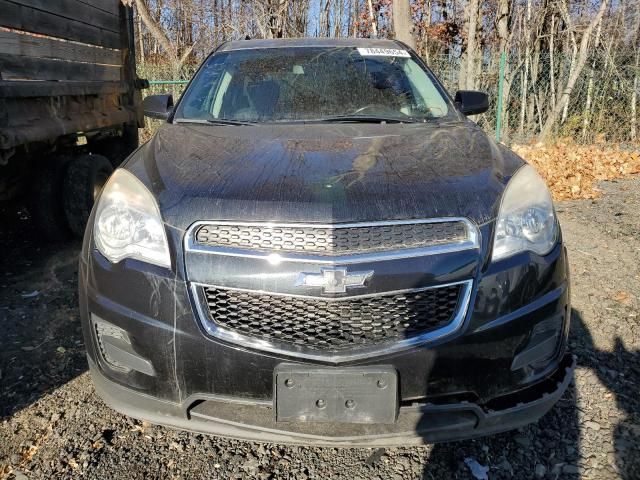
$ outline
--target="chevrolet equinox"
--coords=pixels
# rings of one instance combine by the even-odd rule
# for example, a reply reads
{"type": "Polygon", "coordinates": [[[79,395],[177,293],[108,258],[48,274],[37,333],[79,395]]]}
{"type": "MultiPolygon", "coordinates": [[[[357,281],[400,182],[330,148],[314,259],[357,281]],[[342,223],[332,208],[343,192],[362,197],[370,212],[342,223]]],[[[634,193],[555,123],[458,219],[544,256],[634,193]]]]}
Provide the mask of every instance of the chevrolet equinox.
{"type": "Polygon", "coordinates": [[[478,91],[458,91],[453,99],[421,59],[404,44],[389,40],[355,39],[238,40],[222,45],[206,59],[175,106],[170,95],[149,96],[143,101],[146,115],[165,120],[156,133],[111,176],[96,202],[86,232],[80,262],[80,308],[90,368],[98,394],[117,411],[154,423],[223,436],[273,442],[342,446],[391,446],[469,438],[516,428],[538,419],[554,405],[571,381],[575,362],[566,350],[570,311],[567,255],[549,191],[533,168],[466,117],[488,110],[488,96],[478,91]]]}

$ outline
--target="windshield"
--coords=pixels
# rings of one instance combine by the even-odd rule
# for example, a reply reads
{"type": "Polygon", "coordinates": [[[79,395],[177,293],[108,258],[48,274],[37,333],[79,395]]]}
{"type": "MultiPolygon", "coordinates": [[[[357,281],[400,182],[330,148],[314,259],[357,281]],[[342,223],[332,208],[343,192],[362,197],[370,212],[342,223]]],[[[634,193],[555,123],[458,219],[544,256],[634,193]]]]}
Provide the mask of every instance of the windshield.
{"type": "Polygon", "coordinates": [[[446,116],[449,112],[449,105],[430,74],[407,51],[389,49],[305,47],[301,48],[276,48],[239,50],[218,53],[210,57],[199,71],[177,108],[175,120],[195,120],[206,121],[225,120],[241,122],[281,122],[338,120],[342,117],[379,117],[400,121],[419,121],[446,116]]]}

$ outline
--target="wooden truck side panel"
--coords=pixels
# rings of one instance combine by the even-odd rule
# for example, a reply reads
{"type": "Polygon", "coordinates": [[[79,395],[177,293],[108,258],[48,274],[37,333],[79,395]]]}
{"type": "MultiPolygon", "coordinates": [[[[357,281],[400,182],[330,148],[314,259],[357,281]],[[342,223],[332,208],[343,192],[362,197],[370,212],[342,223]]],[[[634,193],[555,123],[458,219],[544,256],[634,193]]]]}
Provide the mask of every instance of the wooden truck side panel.
{"type": "Polygon", "coordinates": [[[128,126],[134,128],[143,122],[139,107],[140,96],[135,73],[132,11],[117,0],[0,0],[0,163],[6,162],[16,148],[38,142],[54,142],[59,138],[79,133],[85,134],[110,127],[124,129],[128,126]]]}

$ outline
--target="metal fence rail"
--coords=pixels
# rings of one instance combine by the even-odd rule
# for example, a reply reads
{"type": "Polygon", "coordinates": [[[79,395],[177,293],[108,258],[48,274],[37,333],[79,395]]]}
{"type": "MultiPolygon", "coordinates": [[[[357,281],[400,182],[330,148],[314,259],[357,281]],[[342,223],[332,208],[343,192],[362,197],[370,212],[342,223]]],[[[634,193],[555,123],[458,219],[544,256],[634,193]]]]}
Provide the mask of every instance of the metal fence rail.
{"type": "MultiPolygon", "coordinates": [[[[504,143],[526,143],[538,137],[555,104],[566,89],[567,82],[576,64],[575,57],[538,53],[530,58],[507,54],[484,57],[477,67],[473,82],[474,88],[487,92],[491,100],[490,110],[474,119],[487,131],[504,143]]],[[[598,141],[637,143],[640,139],[637,104],[640,99],[640,71],[637,52],[615,52],[599,49],[592,53],[569,95],[569,99],[554,125],[553,137],[571,137],[575,142],[590,143],[598,141]]],[[[144,94],[169,93],[179,97],[198,65],[186,65],[177,72],[166,64],[145,64],[138,67],[139,77],[151,79],[150,88],[144,94]]],[[[427,63],[451,93],[456,91],[459,83],[460,59],[452,55],[441,55],[426,59],[427,63]]]]}

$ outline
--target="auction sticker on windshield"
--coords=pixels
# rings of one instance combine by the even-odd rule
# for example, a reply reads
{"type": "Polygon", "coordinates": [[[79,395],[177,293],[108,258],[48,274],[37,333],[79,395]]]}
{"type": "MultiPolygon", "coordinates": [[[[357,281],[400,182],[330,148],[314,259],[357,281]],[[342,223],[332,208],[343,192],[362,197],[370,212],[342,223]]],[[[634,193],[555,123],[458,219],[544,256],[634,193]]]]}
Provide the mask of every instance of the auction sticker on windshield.
{"type": "Polygon", "coordinates": [[[409,52],[405,50],[384,48],[357,48],[358,52],[363,56],[379,56],[402,57],[409,58],[410,56],[409,52]]]}

